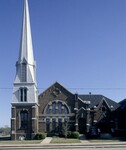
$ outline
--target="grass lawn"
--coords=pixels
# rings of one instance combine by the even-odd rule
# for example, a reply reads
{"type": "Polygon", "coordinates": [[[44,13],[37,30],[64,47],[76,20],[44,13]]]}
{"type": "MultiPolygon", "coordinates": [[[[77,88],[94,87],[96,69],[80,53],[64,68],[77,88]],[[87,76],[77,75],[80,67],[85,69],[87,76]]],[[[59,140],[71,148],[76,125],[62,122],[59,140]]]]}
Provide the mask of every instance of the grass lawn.
{"type": "Polygon", "coordinates": [[[16,144],[38,144],[42,142],[42,140],[29,140],[19,141],[15,141],[7,140],[5,141],[1,140],[0,143],[1,146],[2,144],[5,145],[9,144],[7,145],[16,144]]]}
{"type": "Polygon", "coordinates": [[[5,145],[9,144],[7,145],[16,144],[38,144],[42,142],[42,140],[27,140],[19,141],[21,140],[11,141],[10,138],[11,140],[10,136],[0,136],[0,145],[3,145],[1,144],[5,145]]]}
{"type": "Polygon", "coordinates": [[[51,141],[51,143],[81,143],[79,139],[73,139],[65,138],[61,138],[55,137],[57,138],[53,138],[51,141]]]}
{"type": "Polygon", "coordinates": [[[114,140],[108,139],[110,140],[98,139],[94,139],[90,140],[87,141],[91,142],[97,142],[101,143],[100,142],[102,143],[105,142],[103,143],[108,142],[118,142],[120,140],[114,140]]]}

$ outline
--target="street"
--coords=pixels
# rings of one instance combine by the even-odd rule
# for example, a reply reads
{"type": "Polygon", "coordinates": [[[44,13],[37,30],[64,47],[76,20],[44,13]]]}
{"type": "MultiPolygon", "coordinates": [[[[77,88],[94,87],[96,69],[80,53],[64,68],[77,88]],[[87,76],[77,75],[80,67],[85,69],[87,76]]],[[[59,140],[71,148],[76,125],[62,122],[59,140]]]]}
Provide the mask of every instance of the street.
{"type": "Polygon", "coordinates": [[[95,148],[96,147],[88,148],[84,147],[76,148],[57,148],[59,147],[55,148],[40,148],[42,147],[34,148],[36,147],[32,148],[28,148],[30,147],[24,148],[26,147],[22,148],[13,147],[15,148],[12,147],[10,148],[3,147],[3,149],[1,146],[0,150],[15,150],[13,149],[18,150],[30,150],[28,149],[33,150],[48,150],[52,149],[61,150],[59,149],[66,150],[125,150],[126,148],[126,147],[122,147],[118,148],[119,147],[115,148],[117,147],[111,148],[101,148],[103,147],[95,148]]]}

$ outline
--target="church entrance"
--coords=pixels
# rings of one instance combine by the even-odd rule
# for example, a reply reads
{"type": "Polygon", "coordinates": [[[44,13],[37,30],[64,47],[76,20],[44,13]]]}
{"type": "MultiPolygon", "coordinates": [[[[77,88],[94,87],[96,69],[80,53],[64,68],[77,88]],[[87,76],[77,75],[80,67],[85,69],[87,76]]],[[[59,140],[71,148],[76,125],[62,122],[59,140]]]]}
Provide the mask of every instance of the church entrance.
{"type": "Polygon", "coordinates": [[[79,133],[84,134],[86,131],[86,119],[84,118],[79,118],[78,123],[79,127],[78,125],[79,131],[79,133]]]}

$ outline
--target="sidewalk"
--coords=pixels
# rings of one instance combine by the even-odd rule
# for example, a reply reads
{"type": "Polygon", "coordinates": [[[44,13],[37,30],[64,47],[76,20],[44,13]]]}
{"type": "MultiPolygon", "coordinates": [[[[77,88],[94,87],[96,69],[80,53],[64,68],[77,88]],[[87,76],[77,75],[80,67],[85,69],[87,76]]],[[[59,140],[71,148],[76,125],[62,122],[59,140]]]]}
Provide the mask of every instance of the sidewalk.
{"type": "Polygon", "coordinates": [[[47,137],[39,144],[50,144],[50,143],[52,139],[52,137],[47,137]]]}

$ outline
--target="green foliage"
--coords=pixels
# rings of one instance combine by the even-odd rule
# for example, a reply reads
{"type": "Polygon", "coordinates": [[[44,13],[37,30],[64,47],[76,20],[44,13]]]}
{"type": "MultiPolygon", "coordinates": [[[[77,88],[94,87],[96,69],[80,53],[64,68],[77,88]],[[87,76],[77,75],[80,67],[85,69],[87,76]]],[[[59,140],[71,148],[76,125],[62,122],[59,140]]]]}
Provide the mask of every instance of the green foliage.
{"type": "Polygon", "coordinates": [[[47,134],[48,137],[59,136],[59,132],[53,131],[49,132],[47,134]]]}
{"type": "Polygon", "coordinates": [[[11,128],[6,125],[6,126],[0,128],[0,134],[3,135],[10,135],[11,129],[11,128]]]}
{"type": "Polygon", "coordinates": [[[74,138],[78,139],[79,137],[79,132],[71,132],[71,136],[69,137],[74,138]]]}
{"type": "Polygon", "coordinates": [[[68,125],[64,125],[62,126],[61,135],[66,138],[68,137],[68,132],[69,128],[68,125]]]}
{"type": "Polygon", "coordinates": [[[71,131],[68,131],[67,133],[67,137],[70,138],[71,136],[71,131]]]}
{"type": "Polygon", "coordinates": [[[46,133],[37,133],[35,137],[36,140],[41,140],[46,138],[46,133]]]}

